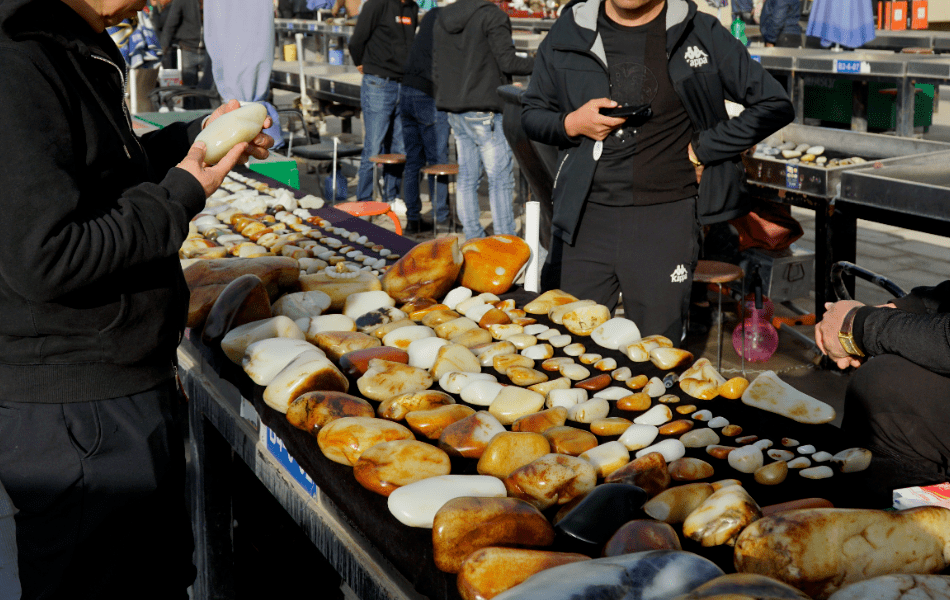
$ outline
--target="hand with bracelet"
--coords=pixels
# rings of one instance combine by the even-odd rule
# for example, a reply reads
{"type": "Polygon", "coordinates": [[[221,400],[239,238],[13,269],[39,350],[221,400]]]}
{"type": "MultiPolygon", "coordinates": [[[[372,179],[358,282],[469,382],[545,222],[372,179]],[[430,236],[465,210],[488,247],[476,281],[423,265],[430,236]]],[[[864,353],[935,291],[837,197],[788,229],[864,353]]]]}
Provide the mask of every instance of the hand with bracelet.
{"type": "MultiPolygon", "coordinates": [[[[857,310],[865,305],[860,302],[851,300],[825,303],[826,311],[821,321],[815,325],[815,337],[816,343],[822,352],[834,360],[840,369],[844,369],[850,366],[856,367],[860,366],[865,358],[863,351],[858,346],[855,341],[852,329],[854,317],[857,310]]],[[[894,304],[886,304],[881,307],[895,308],[894,304]]]]}

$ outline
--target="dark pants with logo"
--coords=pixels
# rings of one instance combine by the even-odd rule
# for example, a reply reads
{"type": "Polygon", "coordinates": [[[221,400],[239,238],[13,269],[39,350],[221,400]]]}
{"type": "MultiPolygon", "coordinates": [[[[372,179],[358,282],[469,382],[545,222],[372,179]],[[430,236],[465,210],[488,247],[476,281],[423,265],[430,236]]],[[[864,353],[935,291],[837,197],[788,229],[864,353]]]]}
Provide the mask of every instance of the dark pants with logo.
{"type": "Polygon", "coordinates": [[[643,206],[608,206],[585,202],[574,245],[570,245],[557,238],[552,242],[552,265],[560,255],[560,288],[581,299],[590,299],[607,306],[613,314],[621,294],[624,316],[636,323],[642,335],[662,334],[678,345],[683,336],[693,274],[698,255],[699,226],[696,214],[696,198],[689,198],[672,203],[643,206]]]}
{"type": "Polygon", "coordinates": [[[44,599],[183,599],[197,572],[192,563],[193,539],[184,496],[185,466],[181,423],[182,399],[173,380],[142,393],[102,401],[55,404],[0,402],[0,478],[17,509],[16,530],[20,574],[24,600],[44,599]]]}

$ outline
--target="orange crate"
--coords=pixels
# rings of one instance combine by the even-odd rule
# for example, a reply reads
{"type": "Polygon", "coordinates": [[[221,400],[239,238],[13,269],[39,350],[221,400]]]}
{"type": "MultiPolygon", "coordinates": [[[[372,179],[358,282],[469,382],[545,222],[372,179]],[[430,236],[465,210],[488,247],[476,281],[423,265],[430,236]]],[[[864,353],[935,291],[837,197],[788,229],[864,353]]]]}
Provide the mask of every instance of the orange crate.
{"type": "Polygon", "coordinates": [[[895,1],[890,3],[889,13],[888,14],[890,23],[889,29],[893,31],[901,31],[907,29],[907,1],[895,1]]]}
{"type": "Polygon", "coordinates": [[[913,0],[911,12],[911,28],[915,30],[925,30],[929,28],[928,13],[928,0],[913,0]]]}

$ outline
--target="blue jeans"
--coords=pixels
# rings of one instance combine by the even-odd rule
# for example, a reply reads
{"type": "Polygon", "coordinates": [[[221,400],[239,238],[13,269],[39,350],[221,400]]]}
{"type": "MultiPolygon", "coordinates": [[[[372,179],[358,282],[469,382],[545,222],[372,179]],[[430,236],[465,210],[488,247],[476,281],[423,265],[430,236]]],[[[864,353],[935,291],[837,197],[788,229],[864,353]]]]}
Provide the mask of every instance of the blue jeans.
{"type": "MultiPolygon", "coordinates": [[[[401,86],[399,103],[406,157],[406,161],[403,173],[404,181],[403,197],[407,208],[407,221],[419,220],[422,206],[419,194],[419,172],[425,164],[445,164],[448,160],[448,145],[449,129],[447,113],[436,110],[434,99],[423,91],[409,86],[401,86]]],[[[429,193],[438,187],[433,204],[434,221],[442,222],[448,220],[450,212],[447,200],[447,182],[436,183],[435,176],[429,175],[429,193]]]]}
{"type": "MultiPolygon", "coordinates": [[[[361,105],[364,133],[364,142],[358,176],[357,201],[368,201],[373,199],[373,164],[370,160],[374,155],[390,153],[404,153],[402,128],[398,110],[400,85],[398,81],[386,79],[373,75],[363,75],[361,87],[361,105]]],[[[396,198],[401,184],[402,165],[386,165],[384,169],[384,201],[390,202],[396,198]]]]}
{"type": "Polygon", "coordinates": [[[489,185],[489,198],[492,215],[494,234],[516,234],[512,207],[514,182],[513,177],[513,156],[503,132],[501,113],[483,112],[462,113],[449,113],[448,118],[456,140],[459,168],[457,183],[457,212],[466,240],[487,235],[479,220],[480,213],[478,195],[478,187],[481,180],[483,164],[489,185]]]}

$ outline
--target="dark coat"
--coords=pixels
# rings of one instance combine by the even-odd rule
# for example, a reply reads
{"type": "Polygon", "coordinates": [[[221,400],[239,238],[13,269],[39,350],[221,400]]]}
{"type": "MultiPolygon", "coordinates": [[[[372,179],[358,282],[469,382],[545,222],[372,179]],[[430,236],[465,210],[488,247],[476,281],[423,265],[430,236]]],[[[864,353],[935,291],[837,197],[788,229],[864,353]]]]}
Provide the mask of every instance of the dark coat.
{"type": "Polygon", "coordinates": [[[349,51],[355,65],[363,67],[363,73],[400,80],[404,73],[404,67],[414,38],[418,20],[419,6],[413,1],[405,2],[401,0],[368,0],[361,10],[355,27],[348,44],[349,51]]]}

